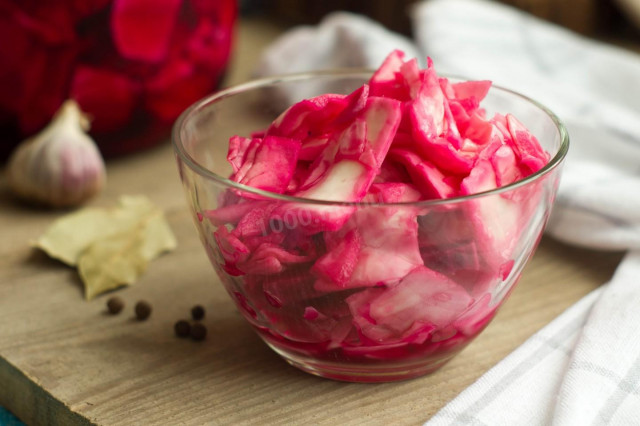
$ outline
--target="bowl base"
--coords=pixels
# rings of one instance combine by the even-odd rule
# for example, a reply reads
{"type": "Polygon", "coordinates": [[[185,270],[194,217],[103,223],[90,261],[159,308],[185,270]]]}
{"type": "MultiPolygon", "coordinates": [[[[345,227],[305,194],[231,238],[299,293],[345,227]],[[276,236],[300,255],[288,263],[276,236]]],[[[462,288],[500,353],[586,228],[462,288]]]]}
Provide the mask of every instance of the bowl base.
{"type": "Polygon", "coordinates": [[[281,349],[276,346],[266,342],[268,346],[283,358],[289,364],[309,374],[329,379],[348,382],[363,383],[380,383],[401,381],[415,378],[435,372],[453,358],[459,351],[449,353],[442,358],[423,360],[416,362],[395,363],[391,365],[385,364],[356,365],[319,360],[297,355],[281,349]]]}

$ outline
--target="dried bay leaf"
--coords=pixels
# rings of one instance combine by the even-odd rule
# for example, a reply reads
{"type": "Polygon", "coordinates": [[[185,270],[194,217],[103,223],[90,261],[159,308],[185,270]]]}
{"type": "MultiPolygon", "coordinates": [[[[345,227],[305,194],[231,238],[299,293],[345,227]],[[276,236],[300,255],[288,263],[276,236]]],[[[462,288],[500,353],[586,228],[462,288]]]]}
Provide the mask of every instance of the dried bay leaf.
{"type": "Polygon", "coordinates": [[[48,255],[72,266],[77,265],[85,287],[85,297],[90,299],[103,292],[125,285],[132,285],[146,269],[148,262],[165,252],[176,248],[176,240],[161,210],[145,197],[139,196],[124,196],[120,198],[118,207],[111,209],[88,208],[65,216],[56,221],[34,244],[45,251],[48,255]]]}
{"type": "Polygon", "coordinates": [[[69,214],[55,221],[41,237],[32,244],[43,250],[51,257],[59,260],[71,266],[75,266],[80,255],[92,242],[116,232],[112,225],[112,214],[106,210],[94,208],[88,208],[69,214]]]}
{"type": "Polygon", "coordinates": [[[155,258],[164,252],[174,250],[177,244],[169,225],[161,211],[156,211],[157,214],[150,217],[144,228],[144,233],[143,244],[141,248],[141,253],[144,258],[149,261],[155,258]]]}
{"type": "Polygon", "coordinates": [[[144,245],[144,232],[138,229],[131,232],[120,233],[95,242],[80,256],[78,263],[78,270],[85,286],[85,297],[90,300],[97,295],[124,285],[131,285],[146,269],[148,262],[141,253],[144,245]]]}

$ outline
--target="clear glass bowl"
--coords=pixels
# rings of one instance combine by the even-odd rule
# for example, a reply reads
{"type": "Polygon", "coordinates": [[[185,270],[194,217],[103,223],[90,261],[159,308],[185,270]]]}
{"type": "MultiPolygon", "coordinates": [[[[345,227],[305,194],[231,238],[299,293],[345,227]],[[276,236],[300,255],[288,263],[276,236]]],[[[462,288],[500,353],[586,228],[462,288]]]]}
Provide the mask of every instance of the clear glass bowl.
{"type": "Polygon", "coordinates": [[[173,140],[180,175],[201,241],[220,280],[244,317],[267,344],[291,364],[307,372],[327,378],[358,382],[383,382],[412,378],[437,370],[476,337],[490,321],[513,288],[538,244],[550,213],[568,144],[567,132],[557,118],[540,104],[509,90],[493,87],[482,104],[489,116],[496,112],[513,114],[531,130],[552,158],[542,170],[514,184],[474,195],[450,199],[407,203],[347,203],[297,198],[257,190],[228,180],[232,170],[226,158],[230,136],[247,135],[266,128],[291,102],[328,92],[348,93],[368,80],[370,71],[330,71],[261,79],[221,91],[195,104],[183,113],[174,126],[173,140]],[[336,221],[336,216],[350,219],[330,236],[313,231],[319,220],[336,221]],[[327,281],[326,276],[341,267],[350,268],[350,278],[339,287],[327,281]],[[355,262],[346,244],[355,228],[362,243],[355,262]],[[254,225],[241,242],[230,233],[249,222],[254,225]],[[252,255],[252,269],[239,270],[235,265],[252,255]],[[289,252],[275,250],[267,243],[272,238],[289,252]],[[247,215],[253,215],[251,221],[240,221],[247,215]],[[243,204],[234,204],[241,198],[248,200],[243,204]],[[375,280],[379,285],[365,287],[375,280]]]}

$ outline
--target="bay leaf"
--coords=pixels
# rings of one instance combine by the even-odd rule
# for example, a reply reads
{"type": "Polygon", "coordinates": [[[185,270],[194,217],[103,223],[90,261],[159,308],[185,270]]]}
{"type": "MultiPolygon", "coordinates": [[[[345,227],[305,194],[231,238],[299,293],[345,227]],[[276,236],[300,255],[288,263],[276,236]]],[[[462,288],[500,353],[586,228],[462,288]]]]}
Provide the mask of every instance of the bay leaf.
{"type": "Polygon", "coordinates": [[[125,285],[132,285],[146,269],[148,263],[164,252],[172,250],[176,247],[176,240],[161,210],[147,198],[142,196],[122,196],[119,201],[119,206],[111,209],[88,208],[67,215],[57,220],[33,245],[43,250],[50,256],[72,266],[78,266],[79,272],[85,286],[85,298],[90,299],[103,292],[125,285]]]}
{"type": "Polygon", "coordinates": [[[107,210],[95,208],[87,208],[77,212],[66,215],[54,222],[40,238],[31,244],[46,252],[51,257],[57,259],[71,266],[75,266],[80,255],[92,242],[115,232],[113,218],[113,214],[107,210]]]}
{"type": "Polygon", "coordinates": [[[78,271],[85,287],[85,296],[87,301],[104,292],[115,289],[121,286],[133,284],[146,269],[148,262],[141,253],[144,245],[144,232],[139,229],[109,236],[90,245],[88,249],[83,252],[78,261],[78,271]]]}

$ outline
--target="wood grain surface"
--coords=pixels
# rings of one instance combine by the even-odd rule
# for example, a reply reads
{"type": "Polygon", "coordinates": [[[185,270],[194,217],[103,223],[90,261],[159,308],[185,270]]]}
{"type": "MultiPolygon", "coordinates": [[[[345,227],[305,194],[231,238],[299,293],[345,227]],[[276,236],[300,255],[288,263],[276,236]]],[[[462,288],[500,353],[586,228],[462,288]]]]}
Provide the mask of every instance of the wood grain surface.
{"type": "MultiPolygon", "coordinates": [[[[76,272],[30,248],[29,241],[40,235],[61,212],[36,211],[14,201],[7,193],[5,180],[0,182],[0,402],[25,422],[36,425],[227,424],[420,424],[511,351],[581,297],[608,279],[622,255],[600,253],[573,248],[545,239],[511,297],[485,332],[457,357],[435,374],[406,382],[370,385],[341,383],[314,377],[290,367],[263,344],[238,314],[210,267],[186,208],[169,143],[156,149],[108,163],[108,189],[91,205],[112,206],[121,194],[145,194],[165,210],[179,243],[178,250],[155,261],[136,285],[117,292],[126,302],[125,311],[117,316],[106,315],[105,296],[86,302],[76,272]],[[188,317],[190,307],[197,303],[205,305],[209,337],[203,342],[176,339],[172,328],[176,319],[188,317]],[[151,302],[155,310],[145,323],[133,320],[133,305],[142,298],[151,302]]],[[[244,20],[240,26],[234,61],[228,84],[246,80],[259,50],[279,33],[278,29],[264,22],[244,20]]]]}

